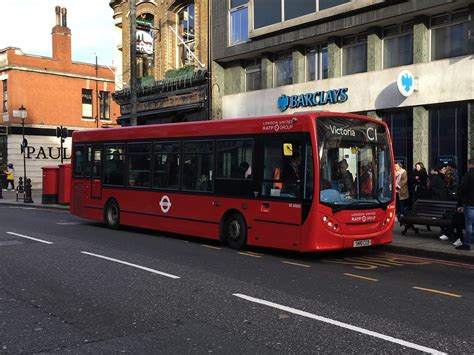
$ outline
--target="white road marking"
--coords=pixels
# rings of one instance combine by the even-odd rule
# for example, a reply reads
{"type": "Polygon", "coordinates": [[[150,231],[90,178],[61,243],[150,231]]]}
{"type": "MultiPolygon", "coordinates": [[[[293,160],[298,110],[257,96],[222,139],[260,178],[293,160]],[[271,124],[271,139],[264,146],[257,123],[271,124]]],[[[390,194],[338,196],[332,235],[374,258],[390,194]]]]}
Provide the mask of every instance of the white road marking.
{"type": "Polygon", "coordinates": [[[371,336],[417,350],[432,354],[446,354],[446,353],[433,349],[399,339],[376,332],[331,319],[293,308],[245,295],[241,294],[234,294],[232,295],[246,300],[252,302],[260,304],[281,310],[294,314],[312,319],[347,329],[360,333],[371,336]]]}
{"type": "Polygon", "coordinates": [[[81,251],[81,253],[92,256],[119,263],[122,264],[140,269],[167,277],[174,279],[179,279],[180,277],[153,269],[135,264],[108,257],[84,251],[81,251]]]}
{"type": "Polygon", "coordinates": [[[55,224],[60,225],[78,225],[81,223],[77,222],[58,222],[55,224]]]}
{"type": "Polygon", "coordinates": [[[39,239],[24,235],[12,232],[5,232],[8,234],[16,236],[23,238],[29,239],[35,241],[46,244],[53,244],[55,243],[39,239]]]}

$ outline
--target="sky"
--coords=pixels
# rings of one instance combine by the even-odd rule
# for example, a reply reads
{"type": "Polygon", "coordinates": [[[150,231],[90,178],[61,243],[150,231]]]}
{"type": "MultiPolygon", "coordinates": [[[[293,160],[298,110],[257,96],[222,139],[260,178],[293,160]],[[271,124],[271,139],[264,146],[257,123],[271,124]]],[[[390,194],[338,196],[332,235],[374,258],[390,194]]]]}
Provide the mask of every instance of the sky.
{"type": "Polygon", "coordinates": [[[100,65],[112,66],[117,45],[112,9],[109,5],[109,0],[0,0],[0,49],[8,47],[17,47],[27,54],[39,55],[52,57],[52,46],[51,31],[55,24],[55,6],[67,7],[67,26],[71,29],[72,55],[72,60],[89,63],[95,63],[96,53],[100,65]]]}

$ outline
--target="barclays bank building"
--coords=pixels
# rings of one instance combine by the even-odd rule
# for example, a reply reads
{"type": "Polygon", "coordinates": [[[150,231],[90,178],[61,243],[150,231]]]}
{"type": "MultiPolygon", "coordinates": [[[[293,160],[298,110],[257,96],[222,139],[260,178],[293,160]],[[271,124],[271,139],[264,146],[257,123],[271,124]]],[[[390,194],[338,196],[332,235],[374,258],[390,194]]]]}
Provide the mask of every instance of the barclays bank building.
{"type": "Polygon", "coordinates": [[[282,114],[311,110],[358,113],[386,121],[391,131],[396,159],[404,161],[410,171],[418,160],[431,168],[443,160],[453,161],[460,166],[461,173],[465,171],[466,160],[474,155],[474,5],[471,1],[439,0],[227,0],[213,2],[211,32],[213,91],[213,117],[231,118],[282,114]]]}

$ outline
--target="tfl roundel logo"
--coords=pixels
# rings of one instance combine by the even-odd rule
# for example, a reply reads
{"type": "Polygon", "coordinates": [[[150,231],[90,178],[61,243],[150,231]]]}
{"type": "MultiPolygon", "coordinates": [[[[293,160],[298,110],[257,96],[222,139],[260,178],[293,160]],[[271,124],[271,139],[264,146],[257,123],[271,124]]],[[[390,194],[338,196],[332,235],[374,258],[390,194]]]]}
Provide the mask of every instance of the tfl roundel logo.
{"type": "Polygon", "coordinates": [[[402,70],[398,75],[397,84],[398,89],[401,95],[405,96],[403,97],[408,97],[414,93],[415,85],[415,80],[413,75],[410,71],[406,70],[402,70]]]}
{"type": "Polygon", "coordinates": [[[161,199],[159,204],[161,209],[163,213],[167,213],[170,209],[172,204],[168,196],[164,195],[161,199]]]}

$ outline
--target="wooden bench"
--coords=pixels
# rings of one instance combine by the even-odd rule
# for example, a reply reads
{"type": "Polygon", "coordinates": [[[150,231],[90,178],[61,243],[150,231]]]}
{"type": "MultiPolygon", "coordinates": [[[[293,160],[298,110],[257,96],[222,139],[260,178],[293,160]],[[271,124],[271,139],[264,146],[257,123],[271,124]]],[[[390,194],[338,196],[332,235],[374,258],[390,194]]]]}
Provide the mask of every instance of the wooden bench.
{"type": "Polygon", "coordinates": [[[441,229],[451,228],[453,225],[453,217],[457,207],[457,201],[451,200],[444,201],[434,200],[418,199],[411,210],[404,215],[400,215],[398,220],[404,226],[404,230],[402,231],[402,235],[406,234],[408,229],[411,228],[418,234],[418,229],[414,227],[415,225],[436,226],[443,228],[441,229]]]}

